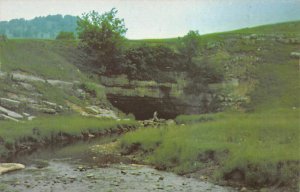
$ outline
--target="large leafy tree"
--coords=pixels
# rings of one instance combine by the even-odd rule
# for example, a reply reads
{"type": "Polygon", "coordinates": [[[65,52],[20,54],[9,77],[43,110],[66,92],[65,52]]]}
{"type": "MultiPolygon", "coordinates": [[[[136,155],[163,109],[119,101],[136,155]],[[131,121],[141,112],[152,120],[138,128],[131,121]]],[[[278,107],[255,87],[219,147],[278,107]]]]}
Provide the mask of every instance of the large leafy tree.
{"type": "Polygon", "coordinates": [[[192,63],[192,58],[197,56],[198,52],[199,54],[200,44],[200,35],[198,31],[189,31],[185,36],[180,39],[179,51],[185,56],[186,60],[186,64],[191,67],[192,63]]]}
{"type": "Polygon", "coordinates": [[[81,41],[83,46],[88,52],[93,59],[96,64],[104,68],[104,71],[111,74],[116,73],[120,70],[121,47],[123,42],[125,39],[125,34],[127,30],[125,26],[124,20],[116,17],[117,11],[114,7],[108,12],[103,13],[105,14],[100,14],[96,11],[92,11],[88,13],[83,14],[82,17],[79,17],[77,23],[78,26],[77,29],[78,36],[81,41]]]}

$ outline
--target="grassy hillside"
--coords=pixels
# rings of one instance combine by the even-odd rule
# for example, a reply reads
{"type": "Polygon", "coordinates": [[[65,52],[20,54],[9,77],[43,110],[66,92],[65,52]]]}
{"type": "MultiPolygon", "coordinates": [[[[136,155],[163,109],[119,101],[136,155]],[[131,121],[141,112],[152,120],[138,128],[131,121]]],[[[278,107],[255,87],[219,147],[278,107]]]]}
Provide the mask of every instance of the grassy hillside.
{"type": "MultiPolygon", "coordinates": [[[[198,59],[203,63],[208,63],[222,69],[227,80],[234,78],[238,80],[238,86],[233,89],[228,89],[234,99],[234,94],[248,96],[248,101],[241,105],[246,112],[239,111],[237,112],[227,111],[215,114],[187,116],[179,116],[176,120],[178,124],[159,128],[145,128],[125,135],[122,139],[121,148],[125,154],[131,154],[161,169],[171,170],[181,174],[189,174],[197,178],[206,178],[223,183],[256,188],[269,188],[271,192],[275,190],[284,191],[299,191],[300,155],[299,151],[300,143],[300,92],[299,59],[291,56],[291,52],[300,52],[300,22],[294,22],[256,27],[223,33],[210,34],[202,36],[202,52],[198,59]]],[[[158,43],[155,39],[152,43],[158,43]]],[[[170,43],[176,41],[170,39],[170,43]]]]}
{"type": "MultiPolygon", "coordinates": [[[[300,52],[299,44],[300,38],[300,21],[294,21],[292,22],[274,24],[242,29],[233,31],[209,34],[201,36],[201,50],[196,60],[201,64],[207,64],[221,71],[225,76],[225,80],[238,79],[239,85],[235,91],[236,96],[245,96],[249,98],[248,103],[245,107],[252,110],[257,109],[277,106],[292,107],[299,107],[300,102],[298,98],[299,92],[299,72],[298,59],[290,56],[291,52],[300,52]]],[[[179,38],[171,38],[169,39],[149,39],[128,41],[127,46],[136,46],[145,44],[153,46],[160,45],[165,45],[173,47],[177,46],[179,42],[179,38]]]]}
{"type": "MultiPolygon", "coordinates": [[[[196,59],[199,64],[207,64],[223,72],[226,82],[238,82],[233,86],[227,84],[217,85],[222,87],[218,93],[223,98],[226,110],[221,113],[207,115],[179,116],[176,120],[178,124],[164,127],[141,129],[126,135],[122,138],[121,145],[122,151],[126,154],[132,154],[160,168],[174,171],[183,174],[189,173],[199,178],[208,177],[213,180],[221,182],[225,180],[231,183],[255,187],[287,187],[291,190],[298,191],[299,187],[300,155],[299,150],[300,142],[300,91],[299,58],[290,56],[292,52],[300,52],[300,21],[256,27],[221,33],[202,35],[201,51],[196,59]]],[[[1,70],[6,72],[19,71],[48,79],[58,79],[68,81],[78,80],[86,85],[84,87],[94,93],[103,93],[101,86],[97,91],[96,81],[89,79],[90,73],[85,73],[90,70],[84,65],[85,55],[76,48],[76,42],[67,42],[40,40],[9,40],[5,42],[0,42],[0,52],[1,70]],[[76,66],[84,66],[82,72],[76,66]],[[85,81],[92,81],[91,85],[85,81]]],[[[34,86],[44,98],[62,103],[67,100],[82,106],[87,100],[81,100],[72,93],[38,84],[34,86]]],[[[138,46],[142,44],[176,46],[178,39],[170,39],[128,40],[126,47],[138,46]]],[[[4,80],[0,85],[1,90],[0,95],[10,92],[17,94],[25,94],[18,87],[10,86],[11,80],[4,80]]],[[[36,121],[27,125],[33,126],[40,122],[36,121]]],[[[93,122],[87,125],[95,126],[93,122]]],[[[81,128],[76,127],[76,132],[81,128]]],[[[4,124],[0,126],[9,126],[4,124]]]]}
{"type": "Polygon", "coordinates": [[[25,72],[42,77],[50,79],[73,80],[79,80],[85,77],[78,69],[74,64],[76,64],[84,61],[84,57],[82,53],[76,48],[76,42],[68,41],[43,40],[29,39],[13,39],[5,42],[0,42],[0,46],[1,70],[6,72],[15,71],[20,71],[25,72]]]}

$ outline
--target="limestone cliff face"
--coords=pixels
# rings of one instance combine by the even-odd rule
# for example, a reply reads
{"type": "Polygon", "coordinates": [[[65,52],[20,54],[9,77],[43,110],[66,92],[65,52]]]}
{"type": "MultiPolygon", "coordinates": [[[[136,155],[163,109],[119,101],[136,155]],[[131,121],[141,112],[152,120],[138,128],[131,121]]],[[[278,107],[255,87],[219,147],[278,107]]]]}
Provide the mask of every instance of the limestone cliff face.
{"type": "Polygon", "coordinates": [[[117,108],[126,113],[133,113],[137,119],[145,119],[152,118],[155,111],[158,111],[159,117],[168,119],[173,118],[180,114],[195,114],[209,112],[215,95],[210,92],[204,92],[197,94],[199,95],[186,94],[184,90],[186,86],[186,82],[182,80],[175,83],[158,83],[154,81],[130,81],[124,76],[120,76],[116,77],[101,77],[101,82],[106,88],[106,94],[109,101],[117,108]]]}

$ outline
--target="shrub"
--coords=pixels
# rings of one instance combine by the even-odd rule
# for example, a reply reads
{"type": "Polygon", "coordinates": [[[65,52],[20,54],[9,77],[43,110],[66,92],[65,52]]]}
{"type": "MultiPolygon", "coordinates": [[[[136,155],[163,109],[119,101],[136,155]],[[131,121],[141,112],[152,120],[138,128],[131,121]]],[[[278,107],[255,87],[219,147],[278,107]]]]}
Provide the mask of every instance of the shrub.
{"type": "Polygon", "coordinates": [[[73,32],[68,32],[62,31],[57,35],[56,40],[75,40],[75,36],[73,32]]]}

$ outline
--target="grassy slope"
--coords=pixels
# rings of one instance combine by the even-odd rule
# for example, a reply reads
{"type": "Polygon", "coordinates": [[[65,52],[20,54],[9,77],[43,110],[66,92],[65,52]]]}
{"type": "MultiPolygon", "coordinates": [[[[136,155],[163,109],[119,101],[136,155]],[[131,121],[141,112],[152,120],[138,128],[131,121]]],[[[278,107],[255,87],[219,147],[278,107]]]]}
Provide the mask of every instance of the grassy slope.
{"type": "MultiPolygon", "coordinates": [[[[222,33],[210,34],[202,37],[202,42],[225,42],[222,50],[204,50],[203,57],[209,58],[207,54],[214,56],[221,54],[231,57],[237,55],[250,56],[259,56],[263,61],[256,65],[251,74],[251,78],[255,79],[258,83],[255,88],[250,94],[252,100],[246,107],[253,112],[248,113],[222,112],[224,113],[196,116],[179,116],[176,121],[185,126],[175,125],[158,129],[154,128],[141,129],[132,133],[127,134],[122,138],[121,147],[126,153],[133,149],[139,149],[138,153],[149,162],[161,168],[166,168],[181,173],[197,172],[208,175],[217,180],[229,179],[253,187],[259,187],[275,185],[279,186],[284,185],[292,187],[297,190],[297,178],[300,171],[299,163],[300,157],[299,149],[300,145],[300,98],[298,60],[290,58],[290,52],[299,51],[299,45],[285,44],[269,40],[247,44],[240,40],[242,35],[255,34],[271,35],[278,34],[288,37],[300,36],[300,21],[282,24],[265,26],[222,33]],[[234,44],[226,44],[227,39],[234,39],[234,44]],[[236,176],[239,171],[240,175],[236,176]]],[[[220,62],[226,62],[227,57],[223,57],[220,62]]]]}
{"type": "Polygon", "coordinates": [[[22,39],[13,39],[6,42],[0,42],[0,46],[1,70],[9,72],[12,71],[20,71],[29,73],[35,75],[50,79],[73,80],[79,80],[85,77],[73,64],[82,60],[82,55],[79,51],[75,49],[75,42],[64,41],[44,40],[22,39]]]}
{"type": "MultiPolygon", "coordinates": [[[[102,88],[96,87],[90,87],[95,83],[100,83],[92,79],[89,78],[87,73],[80,71],[77,66],[84,65],[85,59],[85,54],[78,49],[77,48],[77,42],[73,41],[40,40],[35,39],[10,39],[5,42],[0,42],[0,58],[1,66],[0,70],[6,72],[20,72],[46,79],[53,79],[71,82],[75,81],[79,82],[78,86],[82,86],[90,91],[90,89],[94,89],[97,93],[98,100],[105,100],[105,95],[104,90],[99,90],[102,88]]],[[[36,88],[37,92],[43,95],[43,99],[63,105],[66,99],[81,106],[86,101],[78,99],[74,95],[74,90],[67,89],[63,89],[43,83],[35,82],[31,84],[36,88]]],[[[5,90],[0,93],[0,97],[7,97],[4,92],[10,92],[19,95],[30,95],[31,93],[10,85],[14,83],[10,79],[6,79],[0,82],[0,90],[5,90]]]]}

